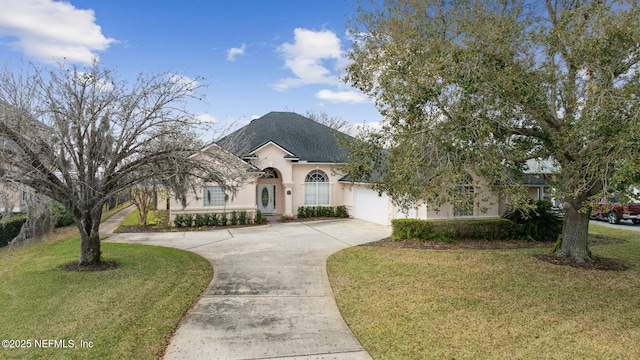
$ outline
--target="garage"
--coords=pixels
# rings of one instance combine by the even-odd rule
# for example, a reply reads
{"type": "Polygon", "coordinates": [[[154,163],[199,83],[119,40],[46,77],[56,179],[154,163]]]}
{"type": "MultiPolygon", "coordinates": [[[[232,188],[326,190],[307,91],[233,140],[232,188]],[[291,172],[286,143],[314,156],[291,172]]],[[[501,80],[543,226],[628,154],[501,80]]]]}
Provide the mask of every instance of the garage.
{"type": "Polygon", "coordinates": [[[354,212],[353,216],[355,218],[386,226],[390,226],[389,215],[389,200],[387,195],[378,196],[377,192],[364,186],[354,186],[354,212]]]}

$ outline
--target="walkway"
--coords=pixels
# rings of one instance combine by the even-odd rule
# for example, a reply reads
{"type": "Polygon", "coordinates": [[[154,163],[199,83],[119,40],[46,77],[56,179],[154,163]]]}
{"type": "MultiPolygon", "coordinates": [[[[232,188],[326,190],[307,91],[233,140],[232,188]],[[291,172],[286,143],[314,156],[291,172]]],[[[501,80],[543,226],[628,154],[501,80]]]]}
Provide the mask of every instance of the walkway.
{"type": "Polygon", "coordinates": [[[389,235],[389,228],[357,220],[334,220],[328,221],[283,224],[273,223],[263,226],[210,231],[150,234],[116,234],[109,241],[140,243],[176,247],[194,252],[210,260],[214,268],[214,279],[178,329],[167,349],[165,359],[371,359],[345,324],[337,308],[326,272],[326,260],[329,255],[347,247],[381,239],[389,235]]]}

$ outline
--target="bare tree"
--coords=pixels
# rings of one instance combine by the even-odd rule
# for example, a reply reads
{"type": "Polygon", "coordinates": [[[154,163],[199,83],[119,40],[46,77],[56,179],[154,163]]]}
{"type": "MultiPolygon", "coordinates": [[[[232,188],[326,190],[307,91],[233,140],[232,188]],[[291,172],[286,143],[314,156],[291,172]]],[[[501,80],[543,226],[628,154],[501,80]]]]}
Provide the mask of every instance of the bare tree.
{"type": "Polygon", "coordinates": [[[197,188],[202,181],[214,181],[231,193],[243,184],[247,170],[237,163],[229,161],[230,155],[217,147],[209,147],[202,151],[203,145],[198,139],[198,131],[203,131],[203,125],[187,109],[187,102],[201,100],[198,96],[202,79],[191,79],[171,73],[140,74],[135,81],[128,82],[97,63],[85,68],[60,66],[51,72],[35,66],[13,71],[6,67],[0,72],[0,107],[4,107],[0,121],[0,168],[5,169],[2,181],[24,184],[40,194],[61,202],[72,215],[81,235],[79,264],[86,265],[101,263],[99,227],[103,204],[112,196],[151,179],[183,198],[189,190],[197,188]]]}
{"type": "Polygon", "coordinates": [[[348,121],[338,116],[330,116],[327,112],[323,111],[319,112],[307,111],[305,114],[306,117],[319,123],[338,131],[343,132],[347,132],[349,125],[348,121]]]}
{"type": "Polygon", "coordinates": [[[139,225],[143,226],[147,225],[149,211],[151,210],[154,201],[155,191],[155,186],[151,184],[140,184],[132,188],[130,194],[130,199],[131,203],[135,206],[138,211],[138,215],[139,225]]]}

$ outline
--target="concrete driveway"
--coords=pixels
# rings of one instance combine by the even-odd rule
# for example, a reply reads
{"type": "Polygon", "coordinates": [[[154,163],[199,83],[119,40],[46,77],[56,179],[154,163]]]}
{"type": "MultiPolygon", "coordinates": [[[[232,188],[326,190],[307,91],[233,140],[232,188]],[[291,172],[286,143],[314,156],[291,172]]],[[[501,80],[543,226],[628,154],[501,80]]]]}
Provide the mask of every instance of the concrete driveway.
{"type": "Polygon", "coordinates": [[[165,355],[166,359],[371,359],[344,322],[337,308],[326,272],[326,260],[328,256],[344,248],[378,240],[390,235],[389,228],[358,220],[333,220],[301,223],[271,223],[265,226],[198,232],[139,234],[116,234],[109,241],[149,244],[174,247],[194,252],[210,260],[214,268],[214,277],[204,294],[184,320],[171,340],[165,355]]]}

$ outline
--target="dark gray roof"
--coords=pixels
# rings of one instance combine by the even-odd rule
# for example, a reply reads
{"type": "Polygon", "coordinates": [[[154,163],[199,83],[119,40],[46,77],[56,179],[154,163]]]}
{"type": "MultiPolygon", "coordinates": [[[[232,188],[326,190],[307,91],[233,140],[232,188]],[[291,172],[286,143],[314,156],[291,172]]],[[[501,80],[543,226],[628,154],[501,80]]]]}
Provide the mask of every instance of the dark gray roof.
{"type": "Polygon", "coordinates": [[[218,145],[240,157],[250,157],[256,150],[269,142],[273,142],[291,154],[285,157],[310,162],[344,162],[346,158],[346,150],[340,147],[337,138],[343,136],[350,140],[353,138],[301,115],[291,112],[270,112],[218,141],[218,145]]]}

